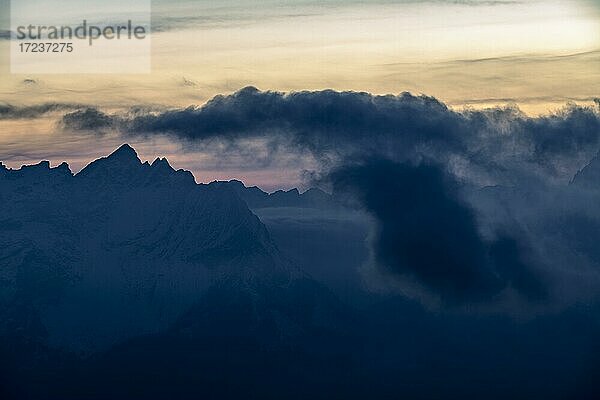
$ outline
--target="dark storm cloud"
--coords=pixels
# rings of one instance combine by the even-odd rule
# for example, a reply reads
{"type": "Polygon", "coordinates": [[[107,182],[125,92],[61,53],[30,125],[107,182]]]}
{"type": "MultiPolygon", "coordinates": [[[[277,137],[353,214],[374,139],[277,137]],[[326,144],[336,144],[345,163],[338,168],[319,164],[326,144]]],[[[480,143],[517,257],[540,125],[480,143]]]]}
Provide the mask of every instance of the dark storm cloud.
{"type": "Polygon", "coordinates": [[[516,239],[507,235],[501,235],[492,243],[489,250],[491,261],[498,272],[517,291],[528,299],[533,301],[542,299],[546,297],[547,291],[544,285],[543,278],[535,274],[527,263],[527,252],[523,245],[516,239]]]}
{"type": "Polygon", "coordinates": [[[523,149],[527,149],[534,160],[558,155],[575,154],[588,147],[597,148],[599,143],[600,133],[600,116],[595,108],[569,105],[558,113],[536,117],[528,117],[513,107],[480,111],[472,111],[464,114],[467,120],[468,126],[472,131],[481,133],[474,142],[484,144],[499,140],[503,146],[515,145],[523,149]]]}
{"type": "Polygon", "coordinates": [[[497,291],[497,283],[493,275],[482,267],[485,263],[485,247],[477,233],[474,217],[470,210],[458,201],[448,180],[438,167],[424,165],[414,166],[399,164],[383,160],[372,160],[362,165],[342,167],[331,174],[334,190],[339,191],[352,191],[364,208],[377,219],[376,235],[372,244],[377,264],[384,266],[393,274],[413,276],[426,287],[451,298],[467,296],[479,297],[497,291]]]}
{"type": "Polygon", "coordinates": [[[529,135],[528,139],[535,144],[534,152],[536,156],[543,157],[566,153],[575,153],[580,151],[584,148],[590,147],[597,148],[600,134],[600,119],[597,113],[588,108],[570,107],[568,110],[556,115],[539,117],[534,119],[527,119],[523,121],[522,129],[529,135]]]}
{"type": "Polygon", "coordinates": [[[250,86],[231,95],[217,96],[202,107],[171,111],[155,115],[139,116],[130,121],[129,130],[136,132],[172,133],[188,139],[201,140],[213,138],[236,139],[247,137],[285,135],[291,134],[294,142],[319,151],[324,147],[339,145],[343,148],[349,143],[393,137],[401,141],[433,140],[442,136],[449,137],[458,133],[460,117],[434,98],[423,96],[413,96],[407,93],[396,96],[374,96],[369,93],[325,91],[312,92],[306,91],[287,94],[269,91],[263,92],[250,86]]]}
{"type": "MultiPolygon", "coordinates": [[[[425,154],[436,159],[457,156],[465,158],[470,162],[510,169],[515,168],[513,162],[532,163],[551,172],[556,170],[558,161],[579,162],[582,154],[589,159],[600,145],[600,115],[597,108],[571,105],[555,114],[531,118],[514,107],[458,112],[432,97],[407,94],[378,96],[363,92],[309,91],[286,93],[270,91],[260,91],[250,86],[232,94],[216,96],[202,107],[192,107],[161,112],[133,113],[123,116],[113,116],[113,124],[125,132],[140,135],[167,134],[198,143],[217,140],[231,142],[247,139],[265,139],[271,146],[276,143],[307,150],[318,156],[334,156],[343,158],[355,155],[382,155],[394,159],[410,158],[418,154],[425,154]]],[[[74,127],[94,128],[94,115],[80,113],[69,118],[69,123],[74,127]]],[[[103,116],[98,123],[103,126],[108,122],[103,116]]]]}
{"type": "Polygon", "coordinates": [[[76,109],[83,106],[77,104],[65,103],[45,103],[41,104],[28,106],[17,106],[9,104],[0,104],[0,119],[28,119],[41,117],[45,114],[53,112],[64,111],[76,109]]]}
{"type": "Polygon", "coordinates": [[[71,113],[65,114],[62,118],[61,122],[64,127],[75,130],[100,130],[114,126],[115,121],[108,115],[94,108],[89,108],[78,110],[71,113]]]}
{"type": "MultiPolygon", "coordinates": [[[[181,139],[194,146],[220,151],[224,148],[243,148],[250,141],[261,141],[264,153],[271,159],[277,158],[277,153],[295,154],[300,158],[307,155],[319,159],[324,165],[337,162],[341,159],[368,153],[377,154],[384,152],[391,157],[413,157],[419,147],[449,151],[464,152],[463,143],[459,140],[463,118],[432,97],[411,95],[406,93],[396,96],[374,96],[369,93],[325,91],[312,92],[306,91],[286,94],[272,91],[262,92],[250,86],[231,95],[217,96],[203,106],[157,112],[139,112],[116,116],[111,116],[113,125],[129,135],[147,136],[154,135],[170,135],[181,139]]],[[[75,127],[79,125],[93,128],[94,120],[87,115],[80,113],[69,118],[68,125],[75,127]]]]}
{"type": "Polygon", "coordinates": [[[483,300],[490,300],[502,290],[509,286],[528,299],[538,298],[542,292],[528,265],[523,261],[521,249],[513,238],[503,237],[490,243],[480,237],[473,211],[460,197],[457,182],[439,166],[432,164],[413,165],[396,163],[381,159],[371,159],[365,162],[342,167],[332,172],[329,177],[335,192],[350,193],[375,220],[375,231],[370,244],[376,266],[401,279],[413,279],[426,289],[448,302],[483,300]]]}

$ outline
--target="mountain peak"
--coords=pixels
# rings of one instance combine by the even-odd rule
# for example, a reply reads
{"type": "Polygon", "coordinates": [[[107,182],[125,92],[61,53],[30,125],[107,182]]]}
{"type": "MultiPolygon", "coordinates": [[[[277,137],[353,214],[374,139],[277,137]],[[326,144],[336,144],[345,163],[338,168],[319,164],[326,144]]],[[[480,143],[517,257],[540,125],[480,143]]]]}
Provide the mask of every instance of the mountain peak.
{"type": "Polygon", "coordinates": [[[156,169],[158,168],[161,169],[166,169],[170,171],[174,171],[167,158],[164,158],[158,157],[152,162],[151,166],[156,169]]]}
{"type": "Polygon", "coordinates": [[[126,177],[132,178],[136,176],[142,166],[142,163],[134,149],[129,144],[123,144],[107,157],[100,158],[92,162],[85,167],[76,175],[80,177],[93,177],[97,179],[101,176],[107,179],[113,179],[122,180],[126,177]]]}
{"type": "Polygon", "coordinates": [[[136,151],[132,148],[129,144],[125,143],[118,148],[106,158],[113,159],[117,158],[120,159],[135,159],[140,162],[141,162],[136,151]]]}
{"type": "Polygon", "coordinates": [[[36,164],[26,165],[21,166],[22,171],[23,169],[36,170],[49,170],[50,168],[50,162],[46,160],[43,160],[36,164]]]}

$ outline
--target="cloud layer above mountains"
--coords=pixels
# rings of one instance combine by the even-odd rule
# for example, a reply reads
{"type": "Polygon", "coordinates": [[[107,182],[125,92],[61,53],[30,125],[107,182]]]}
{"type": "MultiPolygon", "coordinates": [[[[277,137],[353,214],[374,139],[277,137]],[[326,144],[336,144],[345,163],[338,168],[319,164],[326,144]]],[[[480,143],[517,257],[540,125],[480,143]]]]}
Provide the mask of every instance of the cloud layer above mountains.
{"type": "Polygon", "coordinates": [[[74,129],[115,126],[127,133],[140,135],[167,134],[195,142],[233,142],[243,140],[265,139],[271,148],[282,146],[310,152],[325,159],[339,159],[353,156],[378,155],[397,160],[422,156],[445,159],[458,158],[477,166],[496,166],[497,171],[527,164],[542,168],[551,174],[573,173],[597,152],[600,138],[600,115],[597,108],[571,105],[555,114],[530,118],[514,107],[480,110],[454,111],[433,97],[416,96],[409,94],[378,96],[361,92],[311,91],[286,93],[259,90],[247,87],[231,95],[215,97],[203,106],[157,112],[141,112],[137,110],[128,114],[107,116],[96,110],[79,111],[66,115],[63,121],[66,126],[74,129]]]}
{"type": "Polygon", "coordinates": [[[128,113],[108,114],[96,109],[83,109],[64,115],[62,125],[68,130],[99,132],[116,130],[126,137],[175,137],[187,146],[202,146],[207,151],[222,152],[224,148],[233,149],[241,164],[258,152],[264,160],[295,156],[300,167],[303,159],[317,160],[311,177],[341,196],[348,196],[373,218],[371,253],[378,272],[419,289],[419,293],[449,302],[480,300],[492,301],[512,293],[531,302],[553,292],[552,282],[570,282],[561,286],[561,297],[566,298],[577,291],[578,280],[597,281],[599,268],[591,251],[574,253],[568,238],[575,232],[584,232],[577,221],[585,220],[588,225],[599,226],[595,188],[568,185],[575,173],[597,154],[600,144],[600,113],[598,108],[569,105],[555,114],[537,117],[526,116],[515,107],[475,110],[455,111],[433,97],[408,94],[378,96],[367,93],[326,91],[282,93],[247,87],[231,95],[217,96],[203,106],[161,111],[132,110],[128,113]],[[558,226],[559,219],[567,232],[547,233],[547,226],[558,226]],[[496,193],[484,188],[495,186],[496,193]]]}

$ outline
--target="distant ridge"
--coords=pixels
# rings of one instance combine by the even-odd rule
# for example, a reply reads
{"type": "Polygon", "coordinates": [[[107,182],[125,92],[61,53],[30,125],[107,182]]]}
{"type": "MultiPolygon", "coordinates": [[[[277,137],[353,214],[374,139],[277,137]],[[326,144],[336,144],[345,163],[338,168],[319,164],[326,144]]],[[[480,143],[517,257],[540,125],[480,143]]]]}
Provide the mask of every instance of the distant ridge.
{"type": "MultiPolygon", "coordinates": [[[[59,166],[51,168],[48,160],[32,165],[24,165],[19,169],[9,169],[0,162],[0,174],[4,173],[14,177],[29,174],[35,170],[43,170],[50,171],[53,175],[74,176],[80,181],[87,181],[94,184],[106,183],[136,185],[159,185],[163,179],[184,185],[195,183],[195,178],[191,172],[183,169],[175,170],[166,158],[157,157],[152,163],[142,162],[134,148],[125,143],[106,157],[102,157],[91,162],[76,174],[72,173],[67,163],[63,162],[59,166]]],[[[279,190],[269,193],[256,186],[246,186],[242,181],[236,179],[228,181],[214,181],[208,184],[200,184],[230,189],[245,202],[250,209],[277,207],[312,208],[327,209],[340,207],[340,203],[331,195],[318,188],[311,188],[302,193],[296,188],[288,190],[279,190]]]]}
{"type": "Polygon", "coordinates": [[[249,208],[254,209],[260,208],[277,207],[317,208],[333,208],[338,207],[338,204],[331,195],[317,188],[312,188],[302,193],[296,188],[291,189],[286,191],[282,190],[278,190],[272,193],[267,193],[256,186],[248,187],[242,182],[238,180],[232,180],[230,181],[216,181],[210,184],[232,189],[237,195],[245,201],[249,208]]]}

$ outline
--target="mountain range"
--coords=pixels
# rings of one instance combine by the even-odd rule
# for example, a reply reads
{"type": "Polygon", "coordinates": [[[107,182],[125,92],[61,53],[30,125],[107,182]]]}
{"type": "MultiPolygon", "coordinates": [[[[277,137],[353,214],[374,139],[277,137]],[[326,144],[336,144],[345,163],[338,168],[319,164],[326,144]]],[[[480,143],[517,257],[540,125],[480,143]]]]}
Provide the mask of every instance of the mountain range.
{"type": "MultiPolygon", "coordinates": [[[[234,190],[221,184],[197,185],[189,172],[173,169],[165,159],[158,159],[151,163],[142,163],[131,146],[124,145],[109,156],[95,161],[74,175],[65,163],[51,169],[48,161],[14,170],[0,169],[0,198],[4,206],[0,212],[0,257],[2,261],[0,293],[0,333],[4,336],[18,335],[48,346],[86,354],[106,350],[117,343],[140,335],[164,332],[170,329],[206,295],[221,287],[231,292],[250,293],[249,301],[258,303],[265,288],[283,299],[298,285],[312,286],[316,300],[314,312],[327,313],[338,306],[331,295],[285,259],[274,244],[266,228],[234,190]]],[[[278,328],[291,334],[299,329],[293,316],[279,309],[278,328]]],[[[263,304],[263,309],[248,317],[255,318],[267,313],[270,306],[263,304]]],[[[324,324],[330,323],[330,318],[321,318],[324,324]]]]}
{"type": "Polygon", "coordinates": [[[507,398],[592,398],[597,388],[597,342],[600,326],[587,316],[593,305],[575,306],[557,315],[540,315],[525,321],[477,313],[463,314],[458,310],[432,312],[421,304],[396,293],[373,293],[360,288],[355,257],[367,257],[355,248],[366,239],[354,219],[344,219],[335,198],[319,190],[267,193],[238,181],[197,184],[190,172],[173,169],[165,158],[143,163],[133,148],[125,144],[108,156],[94,161],[74,175],[65,162],[53,168],[47,161],[13,170],[0,165],[0,333],[0,398],[12,399],[203,398],[211,399],[268,398],[507,398]],[[359,307],[338,299],[338,292],[356,296],[359,289],[367,300],[359,307]],[[316,278],[301,269],[301,264],[314,270],[316,278]]]}
{"type": "Polygon", "coordinates": [[[245,201],[249,208],[254,209],[260,208],[281,207],[311,208],[324,209],[340,207],[340,203],[336,201],[333,196],[317,188],[311,188],[302,193],[296,188],[291,189],[286,191],[282,190],[278,190],[272,193],[268,193],[255,186],[247,187],[240,180],[233,180],[229,181],[217,181],[212,184],[229,188],[245,201]]]}

